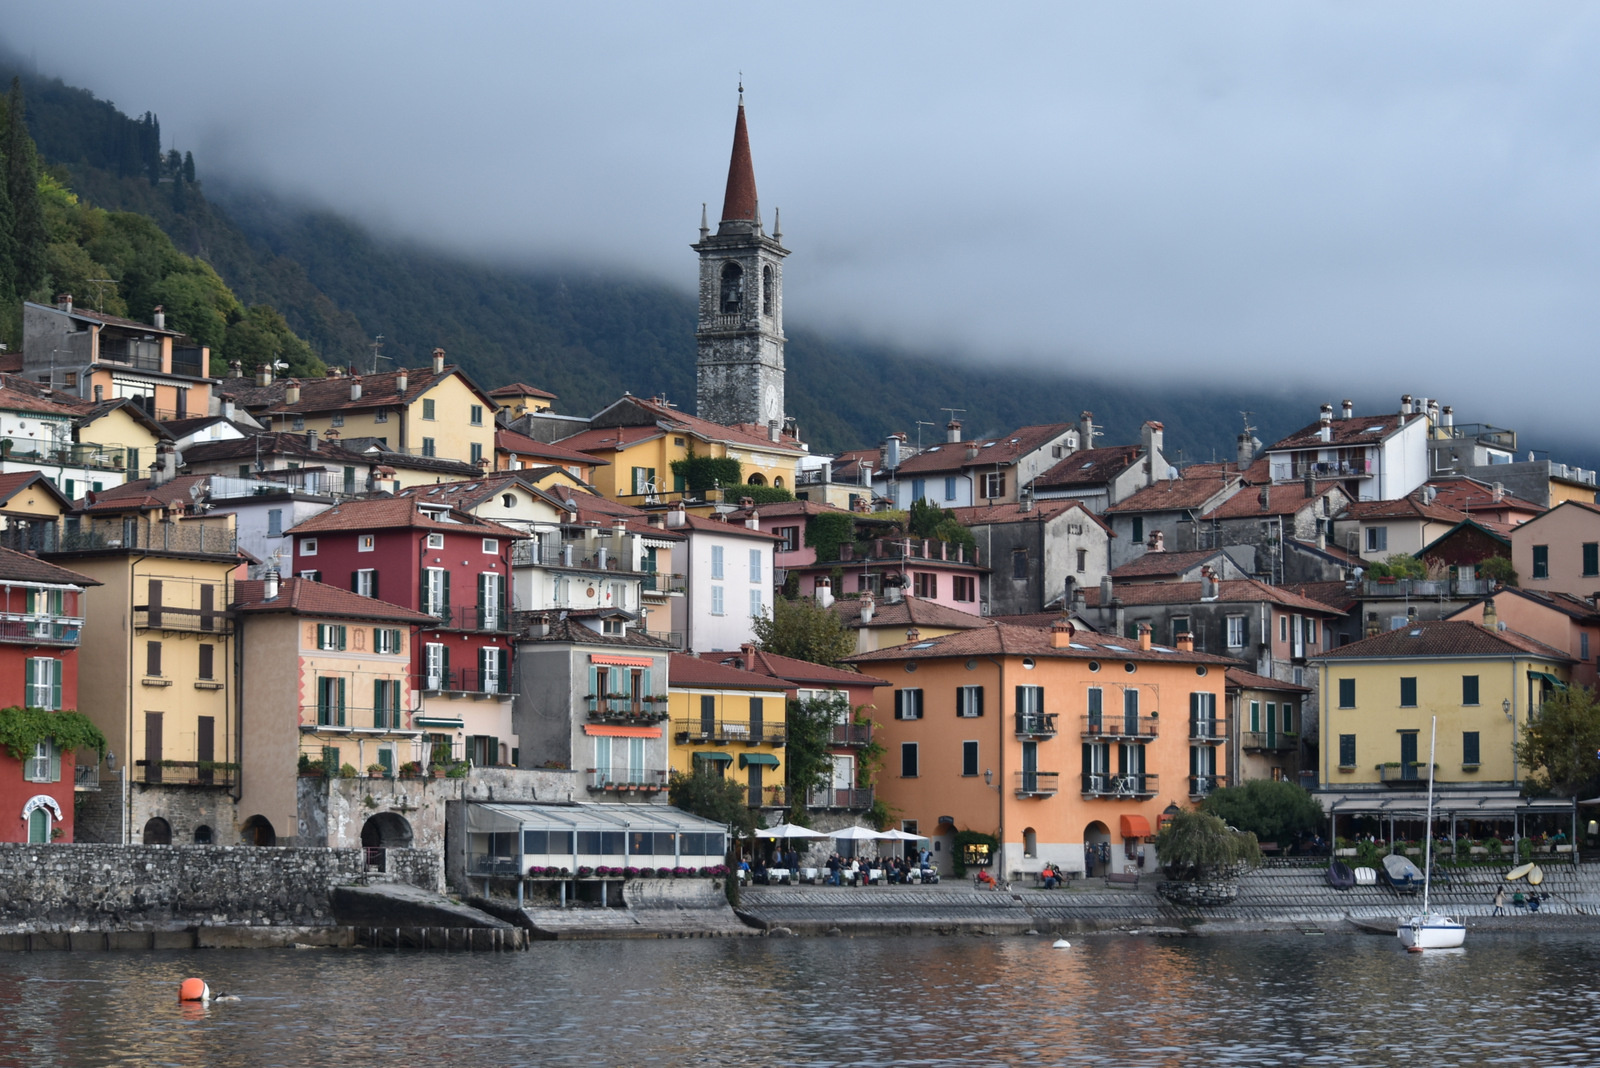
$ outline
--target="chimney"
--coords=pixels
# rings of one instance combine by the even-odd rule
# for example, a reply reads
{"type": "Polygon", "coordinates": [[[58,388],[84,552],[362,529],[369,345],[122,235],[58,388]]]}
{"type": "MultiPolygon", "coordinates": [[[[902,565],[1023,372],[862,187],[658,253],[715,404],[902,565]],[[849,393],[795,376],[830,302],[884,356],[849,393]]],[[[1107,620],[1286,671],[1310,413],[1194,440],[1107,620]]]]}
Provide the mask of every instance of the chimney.
{"type": "Polygon", "coordinates": [[[1482,626],[1487,630],[1494,631],[1498,629],[1498,617],[1494,597],[1488,597],[1483,603],[1483,609],[1482,626]]]}
{"type": "Polygon", "coordinates": [[[830,577],[823,576],[816,580],[814,591],[815,600],[819,607],[828,608],[833,604],[834,600],[830,577]]]}
{"type": "Polygon", "coordinates": [[[543,637],[548,636],[550,632],[550,618],[548,614],[541,614],[537,619],[534,629],[534,633],[538,636],[543,637]]]}
{"type": "Polygon", "coordinates": [[[916,643],[920,638],[920,630],[913,625],[905,631],[905,635],[906,643],[916,643]]]}
{"type": "Polygon", "coordinates": [[[356,401],[361,399],[362,391],[362,380],[360,374],[353,374],[350,379],[350,400],[356,401]]]}
{"type": "Polygon", "coordinates": [[[152,489],[171,482],[177,475],[177,456],[175,446],[170,442],[163,441],[157,444],[156,459],[151,466],[150,485],[152,489]]]}
{"type": "Polygon", "coordinates": [[[1086,450],[1094,447],[1095,428],[1093,422],[1092,412],[1083,410],[1080,414],[1080,422],[1079,426],[1081,442],[1081,448],[1086,450]]]}
{"type": "Polygon", "coordinates": [[[256,369],[255,380],[257,387],[264,387],[270,385],[273,380],[273,370],[270,363],[262,363],[257,365],[256,369]]]}
{"type": "Polygon", "coordinates": [[[1453,406],[1444,406],[1441,413],[1442,425],[1448,429],[1454,426],[1453,406]]]}
{"type": "Polygon", "coordinates": [[[1178,635],[1176,641],[1176,645],[1179,652],[1194,652],[1194,641],[1192,633],[1185,632],[1178,635]]]}
{"type": "Polygon", "coordinates": [[[1147,551],[1151,553],[1161,553],[1165,551],[1164,544],[1164,532],[1157,530],[1152,532],[1148,540],[1147,551]]]}
{"type": "Polygon", "coordinates": [[[883,463],[884,468],[892,472],[900,466],[900,440],[898,434],[891,434],[885,441],[883,463]]]}
{"type": "Polygon", "coordinates": [[[769,442],[776,443],[781,440],[781,421],[777,419],[768,419],[767,434],[769,442]]]}
{"type": "Polygon", "coordinates": [[[1057,649],[1067,648],[1070,644],[1075,633],[1073,625],[1068,619],[1063,618],[1054,622],[1051,628],[1050,643],[1052,648],[1057,649]]]}
{"type": "Polygon", "coordinates": [[[1152,420],[1144,423],[1141,429],[1143,450],[1145,454],[1145,466],[1151,483],[1167,476],[1167,464],[1162,456],[1164,432],[1163,423],[1152,420]]]}
{"type": "Polygon", "coordinates": [[[745,528],[753,530],[759,530],[759,511],[752,509],[749,515],[744,522],[745,528]]]}
{"type": "Polygon", "coordinates": [[[1260,441],[1256,439],[1247,431],[1238,435],[1236,445],[1236,460],[1238,468],[1242,471],[1253,462],[1256,451],[1260,446],[1260,441]]]}
{"type": "Polygon", "coordinates": [[[156,305],[153,310],[153,325],[157,330],[165,330],[165,323],[164,306],[160,305],[156,305]]]}
{"type": "Polygon", "coordinates": [[[1031,484],[1022,488],[1019,493],[1019,511],[1025,513],[1031,512],[1034,508],[1034,498],[1031,484]]]}
{"type": "Polygon", "coordinates": [[[229,364],[230,377],[235,379],[243,377],[243,373],[242,362],[238,360],[231,360],[229,364]]]}
{"type": "Polygon", "coordinates": [[[687,526],[687,517],[681,500],[674,503],[667,513],[667,528],[676,529],[687,526]]]}
{"type": "Polygon", "coordinates": [[[947,443],[959,443],[961,440],[961,423],[953,418],[946,426],[947,435],[946,439],[947,443]]]}
{"type": "Polygon", "coordinates": [[[305,440],[307,451],[314,452],[318,451],[318,435],[315,429],[306,431],[305,440]]]}
{"type": "Polygon", "coordinates": [[[1326,403],[1321,406],[1319,416],[1319,422],[1324,426],[1331,424],[1332,418],[1332,405],[1326,403]]]}
{"type": "Polygon", "coordinates": [[[70,314],[73,310],[73,296],[69,293],[64,293],[57,296],[56,301],[58,310],[70,314]]]}
{"type": "Polygon", "coordinates": [[[1201,579],[1201,600],[1206,601],[1214,601],[1219,595],[1219,584],[1214,572],[1210,565],[1202,566],[1201,579]]]}
{"type": "Polygon", "coordinates": [[[860,599],[860,620],[863,625],[867,625],[872,622],[875,612],[875,602],[873,597],[870,592],[862,595],[860,599]]]}
{"type": "Polygon", "coordinates": [[[301,385],[299,380],[292,378],[286,381],[285,396],[285,403],[291,405],[299,403],[301,398],[301,385]]]}
{"type": "Polygon", "coordinates": [[[94,393],[94,403],[102,403],[104,399],[104,386],[98,384],[93,387],[94,393]]]}
{"type": "Polygon", "coordinates": [[[441,348],[435,348],[432,352],[432,371],[434,375],[442,375],[444,370],[445,362],[445,350],[441,348]]]}
{"type": "Polygon", "coordinates": [[[1315,477],[1313,473],[1308,469],[1304,479],[1304,495],[1305,499],[1312,499],[1316,496],[1315,477]]]}
{"type": "Polygon", "coordinates": [[[965,458],[969,461],[976,460],[980,453],[980,446],[976,441],[967,443],[965,451],[965,458]]]}
{"type": "Polygon", "coordinates": [[[337,443],[340,437],[340,432],[336,429],[330,428],[323,435],[325,441],[331,444],[337,443]]]}
{"type": "Polygon", "coordinates": [[[1430,420],[1434,425],[1438,425],[1440,421],[1440,407],[1438,401],[1434,399],[1427,399],[1425,403],[1426,412],[1430,420]]]}
{"type": "Polygon", "coordinates": [[[1410,394],[1404,394],[1402,397],[1400,410],[1402,414],[1410,414],[1414,411],[1413,404],[1413,396],[1410,394]]]}
{"type": "Polygon", "coordinates": [[[1100,606],[1103,608],[1111,604],[1114,599],[1114,591],[1112,578],[1108,573],[1102,577],[1100,584],[1100,606]]]}
{"type": "Polygon", "coordinates": [[[264,574],[263,579],[263,600],[268,601],[276,600],[279,594],[279,572],[274,568],[268,568],[264,574]]]}
{"type": "Polygon", "coordinates": [[[225,419],[231,421],[236,418],[236,401],[229,396],[224,396],[222,403],[222,414],[225,419]]]}
{"type": "Polygon", "coordinates": [[[1496,482],[1492,484],[1492,495],[1494,503],[1500,503],[1503,499],[1505,494],[1504,483],[1496,482]]]}
{"type": "Polygon", "coordinates": [[[397,393],[402,395],[407,392],[409,384],[409,373],[407,369],[401,369],[398,374],[396,380],[396,387],[397,393]]]}
{"type": "Polygon", "coordinates": [[[1152,647],[1152,628],[1150,624],[1145,622],[1141,622],[1137,624],[1138,636],[1138,643],[1141,651],[1150,651],[1152,647]]]}
{"type": "Polygon", "coordinates": [[[1350,399],[1344,399],[1341,406],[1342,410],[1341,418],[1344,420],[1349,420],[1353,418],[1353,401],[1350,399]]]}
{"type": "Polygon", "coordinates": [[[740,648],[743,670],[754,673],[757,669],[756,660],[756,649],[753,643],[742,643],[740,648]]]}
{"type": "Polygon", "coordinates": [[[334,365],[327,368],[327,377],[336,379],[345,377],[345,368],[340,366],[334,365]]]}

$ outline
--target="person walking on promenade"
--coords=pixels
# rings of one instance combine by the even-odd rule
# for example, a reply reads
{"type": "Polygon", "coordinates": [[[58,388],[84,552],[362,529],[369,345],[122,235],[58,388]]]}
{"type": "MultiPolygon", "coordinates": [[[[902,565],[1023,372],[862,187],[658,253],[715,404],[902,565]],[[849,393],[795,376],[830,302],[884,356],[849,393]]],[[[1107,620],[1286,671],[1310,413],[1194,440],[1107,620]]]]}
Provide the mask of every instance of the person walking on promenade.
{"type": "Polygon", "coordinates": [[[1504,887],[1502,886],[1497,888],[1493,901],[1494,908],[1492,915],[1497,916],[1501,916],[1505,915],[1504,907],[1505,901],[1505,894],[1504,887]]]}

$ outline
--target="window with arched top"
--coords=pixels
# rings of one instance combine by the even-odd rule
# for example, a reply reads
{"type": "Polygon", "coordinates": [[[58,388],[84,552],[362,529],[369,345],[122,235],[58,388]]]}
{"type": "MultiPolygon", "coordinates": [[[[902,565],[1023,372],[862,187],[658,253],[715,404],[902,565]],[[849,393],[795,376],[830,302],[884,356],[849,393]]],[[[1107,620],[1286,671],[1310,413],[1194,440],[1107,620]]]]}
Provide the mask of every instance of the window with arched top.
{"type": "Polygon", "coordinates": [[[757,486],[767,485],[765,476],[758,472],[754,472],[749,475],[747,479],[747,484],[757,486]]]}
{"type": "Polygon", "coordinates": [[[774,274],[772,266],[765,266],[762,273],[762,314],[770,318],[775,314],[774,307],[774,274]]]}
{"type": "Polygon", "coordinates": [[[776,488],[784,488],[785,484],[783,476],[774,476],[773,485],[776,488]]]}
{"type": "Polygon", "coordinates": [[[720,309],[723,314],[732,314],[740,311],[744,293],[743,269],[738,263],[729,262],[723,267],[721,275],[721,294],[720,309]]]}

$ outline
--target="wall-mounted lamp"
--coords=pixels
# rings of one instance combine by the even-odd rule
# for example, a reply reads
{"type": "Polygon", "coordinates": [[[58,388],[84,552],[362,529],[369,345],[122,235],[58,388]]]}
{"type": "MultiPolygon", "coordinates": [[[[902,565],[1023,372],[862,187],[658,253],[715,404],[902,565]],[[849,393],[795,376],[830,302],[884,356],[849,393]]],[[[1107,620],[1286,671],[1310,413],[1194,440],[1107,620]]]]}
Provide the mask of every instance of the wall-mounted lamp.
{"type": "Polygon", "coordinates": [[[993,775],[992,769],[986,769],[983,774],[986,785],[992,785],[993,775]]]}
{"type": "Polygon", "coordinates": [[[1511,702],[1508,698],[1502,700],[1502,710],[1509,719],[1512,715],[1512,707],[1511,702]]]}
{"type": "Polygon", "coordinates": [[[109,770],[115,770],[116,762],[116,754],[112,751],[108,750],[106,756],[107,765],[109,770]]]}

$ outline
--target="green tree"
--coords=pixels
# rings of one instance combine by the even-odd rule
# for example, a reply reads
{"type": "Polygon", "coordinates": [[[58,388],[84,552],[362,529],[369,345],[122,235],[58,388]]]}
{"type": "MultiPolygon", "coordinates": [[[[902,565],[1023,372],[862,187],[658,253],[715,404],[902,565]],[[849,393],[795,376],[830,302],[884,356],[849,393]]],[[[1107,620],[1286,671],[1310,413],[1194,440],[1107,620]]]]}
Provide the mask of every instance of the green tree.
{"type": "Polygon", "coordinates": [[[791,802],[791,821],[801,823],[806,810],[806,797],[812,791],[826,786],[831,779],[833,765],[830,751],[834,725],[851,721],[852,712],[844,695],[835,693],[788,703],[785,746],[786,780],[791,802]]]}
{"type": "Polygon", "coordinates": [[[1495,556],[1479,562],[1477,566],[1477,577],[1489,579],[1506,586],[1514,587],[1518,585],[1518,577],[1510,559],[1504,556],[1495,556]]]}
{"type": "Polygon", "coordinates": [[[729,827],[735,837],[747,837],[753,833],[757,824],[756,812],[748,806],[748,789],[737,781],[700,767],[691,774],[673,771],[669,778],[669,801],[675,807],[729,827]]]}
{"type": "Polygon", "coordinates": [[[840,546],[853,541],[855,532],[855,517],[848,512],[826,512],[808,517],[805,532],[805,545],[816,550],[817,560],[821,562],[836,561],[840,559],[840,546]]]}
{"type": "Polygon", "coordinates": [[[1424,579],[1427,574],[1426,564],[1418,558],[1409,554],[1394,553],[1389,555],[1384,561],[1371,563],[1368,574],[1371,578],[1405,578],[1424,579]]]}
{"type": "Polygon", "coordinates": [[[287,370],[278,372],[280,376],[319,377],[326,373],[325,366],[308,344],[295,335],[281,315],[269,305],[254,305],[227,326],[224,346],[213,352],[212,369],[214,374],[226,374],[228,361],[239,361],[248,377],[257,365],[282,360],[289,365],[287,370]]]}
{"type": "Polygon", "coordinates": [[[1260,851],[1255,834],[1231,830],[1221,819],[1207,812],[1179,811],[1164,825],[1157,838],[1157,853],[1169,879],[1188,881],[1201,881],[1226,872],[1238,865],[1259,863],[1260,851]]]}
{"type": "Polygon", "coordinates": [[[916,537],[937,540],[952,545],[964,546],[968,551],[968,559],[975,548],[975,539],[970,530],[960,523],[950,509],[942,509],[924,500],[913,501],[907,517],[907,532],[916,537]]]}
{"type": "Polygon", "coordinates": [[[774,503],[790,502],[794,500],[793,494],[786,488],[766,485],[735,484],[722,486],[723,501],[736,505],[742,498],[748,497],[758,506],[774,503]]]}
{"type": "Polygon", "coordinates": [[[1217,817],[1232,827],[1255,834],[1258,840],[1286,842],[1314,833],[1323,825],[1324,817],[1320,802],[1294,782],[1254,779],[1240,785],[1222,788],[1211,794],[1201,805],[1202,810],[1217,817]]]}
{"type": "Polygon", "coordinates": [[[3,144],[6,194],[10,202],[14,289],[17,294],[28,294],[44,280],[48,237],[38,191],[39,169],[36,148],[26,126],[23,95],[19,79],[14,76],[8,98],[5,135],[3,144]]]}
{"type": "Polygon", "coordinates": [[[1525,793],[1568,797],[1591,796],[1600,785],[1600,705],[1593,690],[1586,687],[1571,687],[1556,690],[1528,720],[1515,747],[1516,759],[1528,769],[1525,793]]]}
{"type": "Polygon", "coordinates": [[[819,664],[835,665],[856,651],[856,638],[837,613],[818,605],[812,597],[791,601],[779,598],[774,600],[771,614],[754,618],[754,629],[758,644],[763,651],[819,664]]]}

